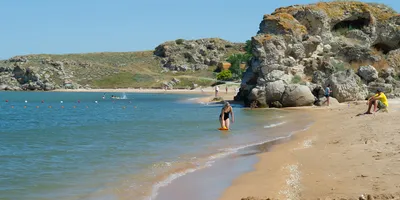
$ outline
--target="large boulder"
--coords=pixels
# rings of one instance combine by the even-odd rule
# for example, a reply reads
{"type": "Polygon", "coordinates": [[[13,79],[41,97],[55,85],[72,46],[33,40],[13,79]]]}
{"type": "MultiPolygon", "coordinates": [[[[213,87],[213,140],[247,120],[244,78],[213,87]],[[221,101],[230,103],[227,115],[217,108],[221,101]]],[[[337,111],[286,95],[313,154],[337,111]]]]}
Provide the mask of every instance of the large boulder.
{"type": "Polygon", "coordinates": [[[294,76],[287,74],[284,72],[280,70],[273,70],[265,76],[266,83],[267,82],[272,82],[276,81],[281,80],[287,84],[289,84],[294,76]]]}
{"type": "Polygon", "coordinates": [[[265,89],[266,98],[266,102],[269,104],[276,101],[280,101],[285,90],[285,86],[286,86],[285,82],[281,80],[277,80],[279,81],[271,82],[267,83],[265,89]]]}
{"type": "Polygon", "coordinates": [[[0,91],[3,90],[7,90],[5,89],[9,87],[9,86],[4,84],[1,84],[0,87],[0,91]]]}
{"type": "Polygon", "coordinates": [[[56,87],[52,84],[48,82],[46,83],[42,86],[45,91],[48,91],[56,89],[54,88],[56,87]]]}
{"type": "Polygon", "coordinates": [[[267,107],[266,99],[266,95],[265,88],[264,88],[257,87],[252,89],[249,95],[249,101],[252,102],[256,102],[258,107],[267,107]]]}
{"type": "Polygon", "coordinates": [[[387,60],[390,67],[396,70],[400,70],[400,49],[395,50],[391,51],[390,51],[387,56],[387,60]]]}
{"type": "MultiPolygon", "coordinates": [[[[327,99],[326,97],[322,97],[319,99],[320,100],[316,102],[315,105],[320,106],[327,106],[327,99]]],[[[336,98],[332,97],[330,97],[329,100],[330,101],[329,103],[330,105],[328,106],[335,106],[340,105],[340,104],[336,98]]]]}
{"type": "Polygon", "coordinates": [[[396,70],[394,68],[390,67],[389,68],[385,68],[381,70],[380,75],[379,73],[380,77],[381,77],[385,79],[389,77],[395,77],[396,75],[396,70]]]}
{"type": "Polygon", "coordinates": [[[362,79],[369,83],[369,82],[376,81],[374,80],[378,79],[378,72],[373,66],[369,65],[365,66],[360,66],[357,73],[362,79]]]}
{"type": "Polygon", "coordinates": [[[366,86],[361,81],[360,77],[355,74],[354,71],[349,69],[350,70],[340,71],[330,76],[325,85],[331,85],[332,95],[334,97],[340,102],[360,100],[364,100],[367,97],[368,93],[366,86]]]}
{"type": "Polygon", "coordinates": [[[281,102],[284,107],[289,107],[306,106],[310,106],[314,104],[315,98],[308,87],[303,85],[296,84],[292,84],[285,87],[285,90],[282,96],[281,102]]]}

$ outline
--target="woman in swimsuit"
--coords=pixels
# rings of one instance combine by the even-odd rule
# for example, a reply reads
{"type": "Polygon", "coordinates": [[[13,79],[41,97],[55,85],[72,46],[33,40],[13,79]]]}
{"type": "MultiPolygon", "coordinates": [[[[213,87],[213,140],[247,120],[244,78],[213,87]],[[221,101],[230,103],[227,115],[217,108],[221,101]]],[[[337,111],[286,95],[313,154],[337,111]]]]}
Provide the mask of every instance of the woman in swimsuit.
{"type": "Polygon", "coordinates": [[[220,113],[219,119],[221,126],[221,128],[225,129],[229,129],[230,122],[229,119],[229,114],[231,114],[232,118],[232,123],[234,123],[234,113],[232,108],[229,102],[225,102],[224,106],[221,110],[221,115],[220,113]]]}

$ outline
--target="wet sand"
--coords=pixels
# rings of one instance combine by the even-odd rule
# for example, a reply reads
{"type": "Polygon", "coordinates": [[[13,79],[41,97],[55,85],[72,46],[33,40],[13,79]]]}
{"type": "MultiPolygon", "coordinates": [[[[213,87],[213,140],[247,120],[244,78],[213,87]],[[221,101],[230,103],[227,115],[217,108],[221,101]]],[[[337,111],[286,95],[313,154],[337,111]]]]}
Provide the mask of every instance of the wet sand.
{"type": "Polygon", "coordinates": [[[316,199],[357,199],[362,196],[366,199],[400,199],[400,143],[400,126],[398,122],[400,115],[400,100],[390,100],[389,113],[378,113],[370,115],[355,116],[359,113],[365,112],[366,108],[365,102],[352,103],[328,108],[302,108],[313,116],[316,121],[308,130],[296,134],[291,140],[274,146],[271,151],[259,155],[260,161],[254,166],[255,170],[244,174],[235,180],[219,199],[223,200],[246,199],[316,199]]]}
{"type": "MultiPolygon", "coordinates": [[[[285,114],[285,117],[280,117],[272,114],[269,118],[263,118],[269,120],[278,120],[285,122],[272,126],[263,126],[262,122],[259,127],[252,130],[246,130],[252,133],[253,137],[258,138],[246,144],[237,144],[232,146],[229,151],[222,151],[219,153],[226,154],[219,159],[213,160],[209,166],[198,170],[180,177],[169,184],[162,187],[158,190],[158,195],[154,200],[177,199],[189,199],[193,200],[218,199],[219,197],[235,178],[252,170],[254,165],[258,162],[257,154],[268,151],[275,145],[285,141],[291,133],[302,130],[307,127],[312,123],[311,118],[301,112],[293,111],[285,114]]],[[[233,133],[221,133],[228,137],[233,133]]],[[[243,137],[252,137],[249,135],[243,135],[243,137]]]]}

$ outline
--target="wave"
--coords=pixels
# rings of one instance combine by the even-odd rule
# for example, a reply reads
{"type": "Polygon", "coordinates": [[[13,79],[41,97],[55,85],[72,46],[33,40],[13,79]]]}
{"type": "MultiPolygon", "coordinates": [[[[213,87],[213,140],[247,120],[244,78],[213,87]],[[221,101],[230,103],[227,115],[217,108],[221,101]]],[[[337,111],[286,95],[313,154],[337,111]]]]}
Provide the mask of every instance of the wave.
{"type": "Polygon", "coordinates": [[[194,101],[200,99],[198,98],[190,98],[186,100],[190,101],[194,101]]]}
{"type": "Polygon", "coordinates": [[[276,127],[282,125],[286,123],[287,122],[282,122],[278,123],[267,125],[264,126],[265,129],[270,128],[276,127]]]}
{"type": "Polygon", "coordinates": [[[125,93],[124,92],[120,98],[121,99],[128,99],[125,93]]]}

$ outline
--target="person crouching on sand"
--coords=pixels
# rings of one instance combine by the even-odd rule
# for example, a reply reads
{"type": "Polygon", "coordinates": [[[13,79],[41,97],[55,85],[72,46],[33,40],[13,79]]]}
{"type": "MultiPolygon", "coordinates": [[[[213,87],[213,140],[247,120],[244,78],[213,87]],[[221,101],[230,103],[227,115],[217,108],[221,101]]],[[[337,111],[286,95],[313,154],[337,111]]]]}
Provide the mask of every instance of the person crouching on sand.
{"type": "Polygon", "coordinates": [[[234,122],[234,113],[232,107],[229,103],[230,102],[225,102],[225,103],[222,109],[221,108],[221,113],[219,117],[219,119],[221,126],[222,129],[229,129],[230,127],[229,115],[231,115],[232,119],[231,119],[233,124],[234,122]]]}
{"type": "Polygon", "coordinates": [[[371,111],[372,106],[374,105],[374,112],[376,112],[380,110],[388,108],[388,101],[386,96],[382,91],[382,89],[377,89],[376,94],[370,98],[369,98],[367,102],[368,108],[367,112],[364,114],[372,114],[371,111]],[[379,110],[376,109],[378,108],[379,110]]]}

